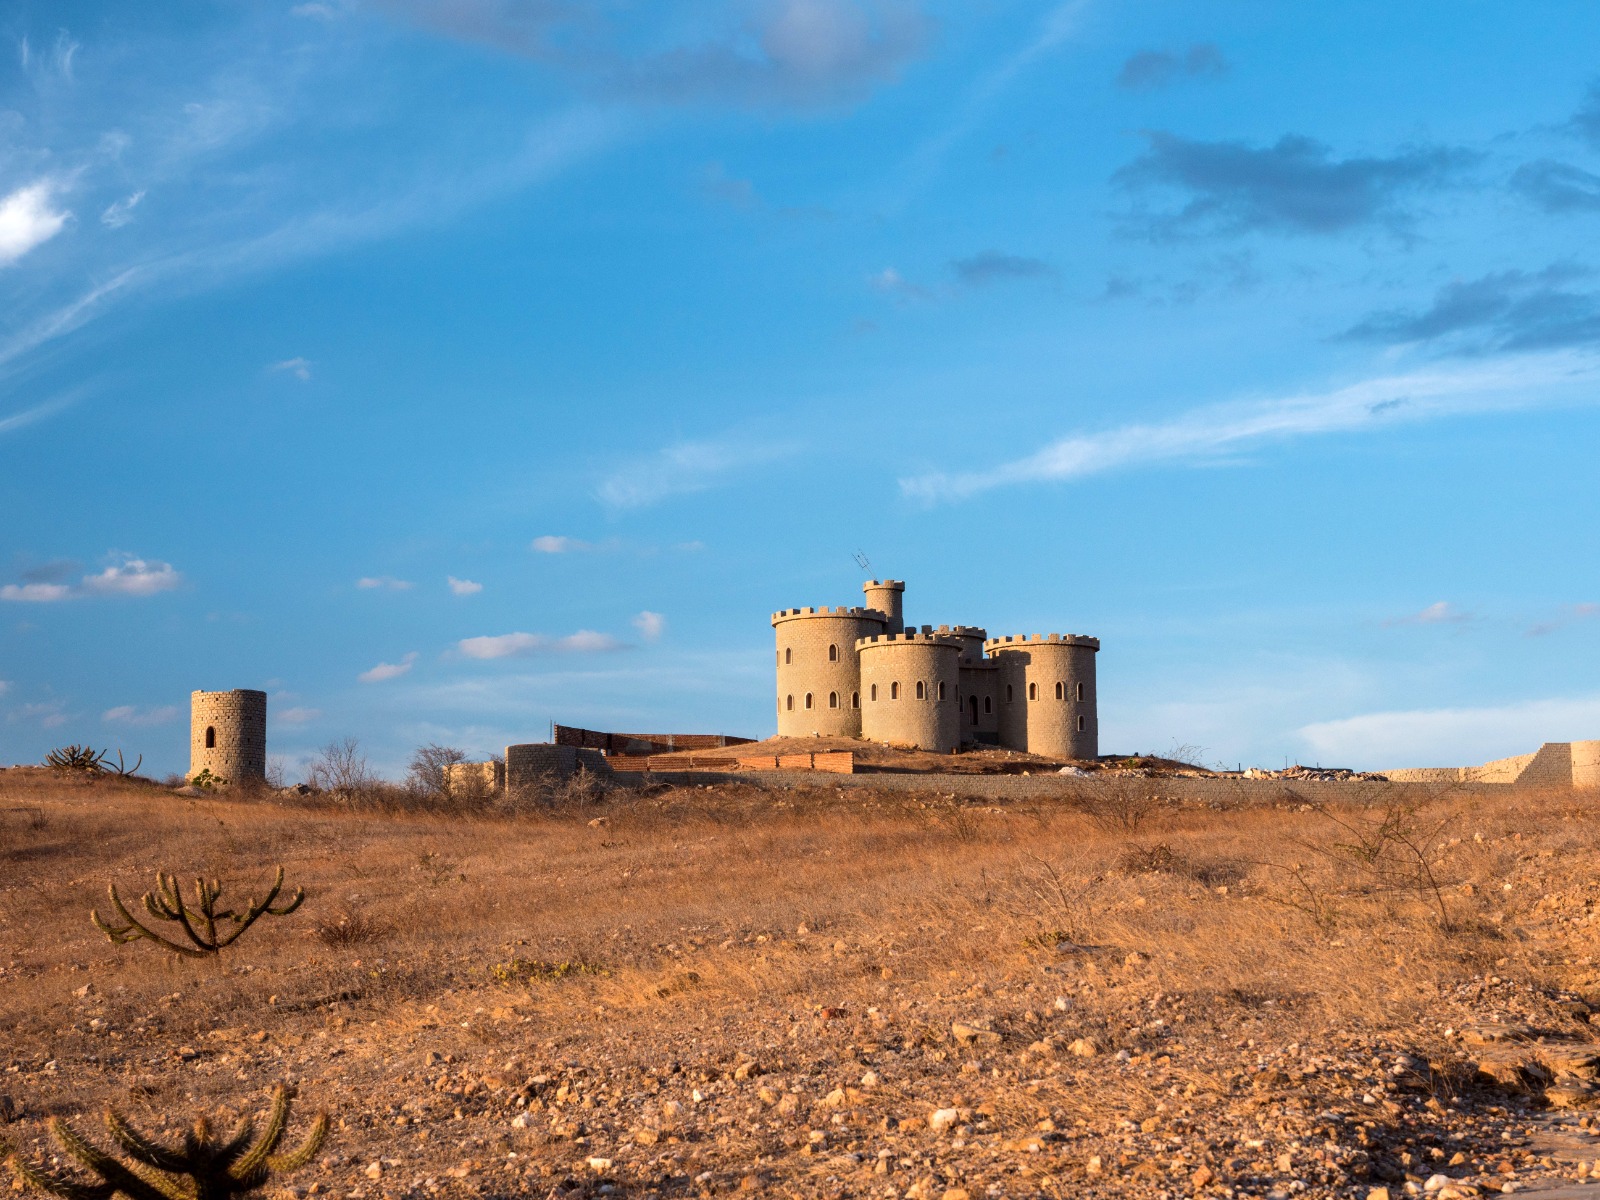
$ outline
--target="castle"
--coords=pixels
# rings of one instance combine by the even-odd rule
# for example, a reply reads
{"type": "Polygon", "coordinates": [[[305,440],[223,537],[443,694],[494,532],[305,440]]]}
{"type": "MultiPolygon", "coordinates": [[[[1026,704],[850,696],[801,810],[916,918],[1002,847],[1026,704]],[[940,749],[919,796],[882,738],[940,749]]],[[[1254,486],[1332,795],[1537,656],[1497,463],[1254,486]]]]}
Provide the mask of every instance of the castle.
{"type": "Polygon", "coordinates": [[[1090,759],[1099,755],[1095,662],[1100,642],[1091,636],[1057,634],[988,638],[986,630],[971,626],[907,627],[903,621],[903,581],[866,581],[864,607],[789,608],[771,615],[776,641],[777,724],[779,737],[844,736],[949,754],[965,744],[999,746],[1055,758],[1090,759]]]}
{"type": "Polygon", "coordinates": [[[230,782],[265,779],[266,770],[267,694],[258,690],[237,689],[223,692],[194,691],[191,695],[191,742],[190,779],[208,770],[211,776],[230,782]]]}

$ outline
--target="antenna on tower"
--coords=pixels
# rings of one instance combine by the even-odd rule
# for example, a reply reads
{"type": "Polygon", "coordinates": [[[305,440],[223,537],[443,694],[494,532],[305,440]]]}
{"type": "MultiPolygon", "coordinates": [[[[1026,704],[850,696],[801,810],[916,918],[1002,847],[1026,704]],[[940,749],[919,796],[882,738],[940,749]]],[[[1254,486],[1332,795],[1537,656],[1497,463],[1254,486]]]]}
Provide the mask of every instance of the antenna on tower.
{"type": "Polygon", "coordinates": [[[858,549],[853,555],[854,561],[861,570],[871,573],[871,562],[862,550],[858,549]]]}

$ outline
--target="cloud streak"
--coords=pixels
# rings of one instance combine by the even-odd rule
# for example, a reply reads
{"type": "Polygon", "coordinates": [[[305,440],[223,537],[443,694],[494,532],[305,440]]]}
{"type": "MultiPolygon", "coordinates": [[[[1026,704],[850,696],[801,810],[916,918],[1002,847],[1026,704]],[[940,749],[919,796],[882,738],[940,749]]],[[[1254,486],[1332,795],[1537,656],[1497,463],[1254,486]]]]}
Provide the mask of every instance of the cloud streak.
{"type": "Polygon", "coordinates": [[[1538,272],[1502,271],[1471,280],[1455,280],[1438,291],[1428,308],[1412,312],[1392,310],[1372,314],[1342,335],[1349,340],[1388,344],[1439,343],[1459,353],[1542,350],[1600,344],[1600,293],[1575,289],[1571,283],[1592,273],[1570,264],[1556,264],[1538,272]]]}
{"type": "Polygon", "coordinates": [[[144,598],[175,589],[183,583],[183,576],[169,564],[122,553],[113,553],[112,563],[99,573],[85,575],[77,585],[63,582],[54,568],[28,573],[36,578],[25,578],[21,584],[7,584],[0,588],[0,601],[30,603],[51,603],[92,596],[112,596],[144,598]]]}
{"type": "Polygon", "coordinates": [[[1415,613],[1387,619],[1382,623],[1386,627],[1398,627],[1422,625],[1459,625],[1469,623],[1474,619],[1472,614],[1462,612],[1446,601],[1438,601],[1415,613]]]}
{"type": "Polygon", "coordinates": [[[1215,44],[1202,43],[1191,46],[1183,53],[1162,50],[1138,52],[1126,60],[1118,76],[1117,84],[1124,89],[1139,91],[1155,90],[1187,78],[1220,78],[1228,72],[1228,64],[1215,44]]]}
{"type": "Polygon", "coordinates": [[[902,494],[927,504],[965,499],[998,488],[1027,484],[1065,482],[1123,469],[1199,462],[1311,436],[1371,431],[1398,424],[1567,403],[1589,402],[1600,368],[1592,359],[1568,353],[1516,357],[1454,369],[1427,370],[1370,379],[1329,391],[1201,408],[1166,420],[1065,437],[1034,454],[979,471],[925,474],[900,479],[902,494]]]}
{"type": "Polygon", "coordinates": [[[767,442],[745,439],[679,441],[649,456],[637,459],[605,476],[596,490],[597,498],[609,508],[625,510],[649,507],[676,496],[701,492],[720,485],[753,468],[788,457],[799,448],[786,442],[767,442]]]}
{"type": "Polygon", "coordinates": [[[474,637],[461,640],[457,646],[460,653],[469,658],[483,660],[523,657],[544,653],[607,653],[623,649],[625,645],[613,636],[590,630],[580,630],[570,635],[557,637],[534,633],[517,632],[500,635],[474,637]]]}
{"type": "Polygon", "coordinates": [[[399,663],[380,663],[358,675],[358,681],[364,683],[372,683],[388,681],[402,676],[410,672],[418,656],[417,652],[410,652],[403,657],[399,663]]]}

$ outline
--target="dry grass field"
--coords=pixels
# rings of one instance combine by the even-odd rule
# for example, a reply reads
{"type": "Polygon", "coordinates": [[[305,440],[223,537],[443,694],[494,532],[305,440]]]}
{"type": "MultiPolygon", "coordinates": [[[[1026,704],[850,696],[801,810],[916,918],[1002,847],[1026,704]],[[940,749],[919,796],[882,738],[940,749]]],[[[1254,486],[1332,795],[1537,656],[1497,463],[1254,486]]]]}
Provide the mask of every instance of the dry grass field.
{"type": "Polygon", "coordinates": [[[1320,810],[1278,783],[1240,790],[1238,804],[1185,800],[1178,781],[1093,781],[1059,800],[980,804],[858,789],[653,788],[513,815],[352,812],[315,801],[175,796],[155,786],[0,770],[0,1139],[45,1158],[44,1117],[64,1114],[92,1137],[107,1105],[154,1130],[260,1104],[280,1079],[298,1088],[298,1126],[326,1108],[335,1131],[317,1161],[281,1181],[290,1193],[371,1199],[446,1196],[1086,1196],[1366,1196],[1376,1188],[1451,1197],[1580,1178],[1600,1151],[1587,1109],[1599,1068],[1589,1004],[1600,1005],[1594,900],[1600,805],[1572,794],[1443,794],[1352,784],[1348,803],[1320,810]],[[239,895],[264,887],[279,862],[308,898],[295,914],[265,918],[216,960],[177,959],[146,942],[114,947],[87,919],[112,880],[131,902],[162,869],[217,878],[239,895]]]}

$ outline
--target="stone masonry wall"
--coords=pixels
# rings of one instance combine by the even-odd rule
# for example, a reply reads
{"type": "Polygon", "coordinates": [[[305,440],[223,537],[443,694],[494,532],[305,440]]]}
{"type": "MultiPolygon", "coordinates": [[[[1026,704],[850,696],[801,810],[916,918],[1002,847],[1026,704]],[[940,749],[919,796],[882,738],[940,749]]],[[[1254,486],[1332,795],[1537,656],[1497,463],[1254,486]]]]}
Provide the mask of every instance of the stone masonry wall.
{"type": "Polygon", "coordinates": [[[267,694],[259,690],[238,689],[224,692],[194,691],[191,695],[191,747],[190,778],[207,769],[214,776],[233,782],[265,779],[266,770],[267,694]]]}
{"type": "Polygon", "coordinates": [[[997,690],[1000,741],[1005,747],[1051,757],[1089,759],[1098,756],[1098,729],[1095,663],[1098,640],[1074,635],[1049,634],[1022,638],[991,638],[985,645],[989,655],[1000,663],[997,690]]]}
{"type": "Polygon", "coordinates": [[[866,638],[857,643],[861,666],[862,737],[873,741],[943,753],[955,752],[960,742],[959,662],[961,645],[956,640],[923,633],[888,634],[866,638]]]}
{"type": "Polygon", "coordinates": [[[857,643],[863,637],[883,632],[884,614],[867,608],[822,608],[789,609],[771,617],[776,632],[777,734],[787,737],[832,736],[861,737],[860,670],[857,643]]]}

